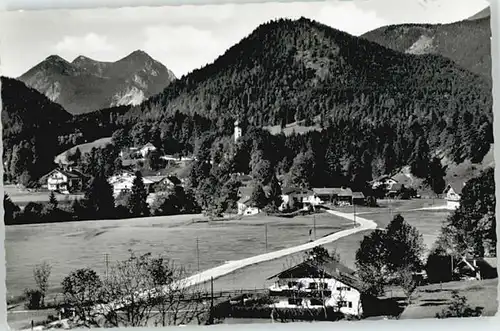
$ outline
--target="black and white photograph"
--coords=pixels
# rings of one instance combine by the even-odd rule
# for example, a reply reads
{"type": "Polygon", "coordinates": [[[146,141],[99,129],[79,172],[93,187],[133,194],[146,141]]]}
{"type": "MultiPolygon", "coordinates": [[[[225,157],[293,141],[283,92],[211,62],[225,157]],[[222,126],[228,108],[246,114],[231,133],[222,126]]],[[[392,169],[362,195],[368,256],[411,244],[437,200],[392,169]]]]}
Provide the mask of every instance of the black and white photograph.
{"type": "Polygon", "coordinates": [[[75,9],[7,10],[0,12],[0,46],[7,321],[12,330],[40,331],[58,329],[193,326],[311,322],[337,323],[376,320],[439,319],[494,316],[498,309],[497,239],[495,207],[491,9],[488,0],[387,0],[333,1],[240,3],[75,9]]]}

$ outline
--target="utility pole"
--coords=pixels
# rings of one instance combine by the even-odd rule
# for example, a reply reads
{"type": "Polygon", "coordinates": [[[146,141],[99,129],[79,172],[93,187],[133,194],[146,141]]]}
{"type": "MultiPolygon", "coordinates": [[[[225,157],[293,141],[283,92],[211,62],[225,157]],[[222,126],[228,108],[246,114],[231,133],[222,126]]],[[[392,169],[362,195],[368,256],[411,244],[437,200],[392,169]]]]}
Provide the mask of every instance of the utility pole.
{"type": "Polygon", "coordinates": [[[267,222],[265,225],[265,241],[266,253],[268,250],[268,233],[267,222]]]}
{"type": "Polygon", "coordinates": [[[214,316],[213,318],[214,310],[214,301],[213,284],[213,277],[211,277],[211,299],[210,312],[209,323],[210,325],[214,324],[214,316]]]}
{"type": "Polygon", "coordinates": [[[313,226],[314,236],[314,240],[318,239],[316,237],[316,221],[314,211],[313,212],[313,226]]]}
{"type": "Polygon", "coordinates": [[[432,198],[433,196],[432,200],[432,204],[434,207],[434,199],[435,195],[434,186],[434,178],[432,178],[432,189],[431,187],[432,191],[432,198]]]}
{"type": "Polygon", "coordinates": [[[200,266],[199,249],[199,239],[197,236],[196,241],[196,250],[197,260],[197,264],[198,272],[200,272],[200,266]]]}
{"type": "Polygon", "coordinates": [[[353,213],[354,223],[354,227],[356,227],[356,209],[354,201],[354,197],[352,197],[353,213]]]}
{"type": "Polygon", "coordinates": [[[106,279],[108,278],[108,274],[109,258],[108,259],[109,254],[107,253],[105,253],[105,261],[106,271],[105,275],[106,279]]]}
{"type": "Polygon", "coordinates": [[[451,266],[451,272],[452,282],[453,280],[453,274],[454,270],[453,261],[453,256],[454,255],[450,254],[451,266]]]}

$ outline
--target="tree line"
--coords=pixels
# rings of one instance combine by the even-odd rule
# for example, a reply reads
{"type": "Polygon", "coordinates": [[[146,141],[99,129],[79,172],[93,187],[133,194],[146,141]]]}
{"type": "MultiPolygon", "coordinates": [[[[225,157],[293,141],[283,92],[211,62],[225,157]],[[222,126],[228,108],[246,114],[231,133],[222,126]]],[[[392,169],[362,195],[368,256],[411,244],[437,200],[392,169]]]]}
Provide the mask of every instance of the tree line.
{"type": "MultiPolygon", "coordinates": [[[[418,285],[415,275],[423,270],[426,271],[428,281],[432,283],[456,280],[455,267],[464,258],[479,258],[487,256],[496,256],[495,246],[497,242],[496,233],[494,175],[494,169],[490,168],[482,172],[479,176],[468,181],[463,190],[459,208],[451,214],[443,225],[439,238],[430,249],[429,254],[425,260],[425,253],[427,249],[423,243],[423,237],[415,227],[407,223],[401,215],[396,215],[392,221],[383,229],[377,229],[364,237],[356,253],[356,265],[359,277],[363,283],[365,293],[376,296],[383,295],[387,286],[394,285],[401,287],[404,291],[410,304],[411,297],[418,285]]],[[[455,301],[451,308],[437,315],[439,317],[466,316],[478,316],[479,311],[467,307],[462,297],[455,293],[454,297],[455,301]]]]}
{"type": "MultiPolygon", "coordinates": [[[[231,135],[234,119],[239,118],[249,126],[260,128],[267,125],[286,124],[300,121],[342,133],[335,137],[335,145],[350,145],[348,153],[342,151],[345,158],[362,158],[355,151],[369,149],[366,156],[375,170],[386,172],[394,167],[418,162],[428,148],[432,158],[438,151],[457,163],[467,159],[480,162],[493,141],[491,83],[457,66],[449,60],[433,55],[417,56],[395,52],[363,39],[354,37],[310,20],[302,18],[294,21],[281,19],[263,24],[211,64],[194,71],[171,84],[161,93],[136,106],[122,106],[99,110],[88,114],[72,116],[37,92],[14,80],[3,78],[2,93],[4,103],[3,128],[7,180],[28,184],[50,170],[54,156],[75,144],[116,134],[131,139],[124,144],[140,145],[151,142],[168,154],[189,154],[194,151],[197,139],[207,132],[216,132],[221,136],[231,135]],[[36,118],[29,109],[37,108],[36,118]],[[418,145],[418,154],[411,149],[418,145]]],[[[421,174],[429,169],[414,166],[413,170],[421,174]]]]}

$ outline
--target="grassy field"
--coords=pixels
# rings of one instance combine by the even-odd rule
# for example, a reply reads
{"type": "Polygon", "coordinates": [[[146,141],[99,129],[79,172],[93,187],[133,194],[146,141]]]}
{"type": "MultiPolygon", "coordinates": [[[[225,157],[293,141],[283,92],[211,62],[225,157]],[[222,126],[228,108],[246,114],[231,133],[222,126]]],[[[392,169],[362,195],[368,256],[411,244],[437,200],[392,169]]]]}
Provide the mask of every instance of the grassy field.
{"type": "Polygon", "coordinates": [[[306,133],[312,131],[321,131],[321,127],[320,126],[316,124],[312,126],[305,126],[301,123],[289,123],[291,124],[287,124],[285,128],[281,128],[281,125],[269,126],[263,128],[267,130],[271,133],[271,134],[276,135],[281,133],[282,132],[287,136],[291,135],[292,133],[301,134],[306,133]]]}
{"type": "MultiPolygon", "coordinates": [[[[12,201],[19,206],[24,206],[30,202],[49,202],[50,192],[31,192],[24,190],[22,190],[17,187],[13,185],[4,185],[4,192],[9,195],[12,201]]],[[[83,194],[71,194],[67,195],[63,194],[55,193],[57,200],[62,204],[67,203],[71,203],[75,198],[79,198],[83,197],[83,194]]]]}
{"type": "MultiPolygon", "coordinates": [[[[185,266],[191,272],[197,271],[197,260],[196,239],[199,239],[199,250],[200,270],[208,269],[224,263],[229,260],[237,260],[266,252],[266,232],[265,227],[267,223],[267,250],[272,251],[304,243],[309,240],[309,229],[313,228],[314,219],[311,215],[289,219],[274,217],[254,216],[240,220],[215,222],[192,223],[192,219],[200,219],[201,215],[182,215],[166,217],[155,217],[136,219],[75,222],[11,226],[6,227],[6,237],[5,242],[7,266],[7,289],[9,297],[21,294],[25,288],[34,286],[32,268],[43,261],[49,262],[53,266],[50,284],[53,290],[57,290],[64,276],[74,269],[85,267],[93,268],[101,274],[105,274],[105,254],[109,254],[109,261],[114,261],[127,258],[129,248],[139,253],[162,254],[185,266]]],[[[352,223],[325,213],[316,215],[316,233],[318,237],[336,232],[346,227],[351,227],[352,223]]]]}
{"type": "Polygon", "coordinates": [[[78,148],[79,148],[82,155],[88,152],[93,148],[98,148],[103,147],[111,143],[111,137],[106,137],[104,138],[98,139],[94,141],[82,144],[75,146],[56,156],[55,161],[56,165],[60,161],[64,162],[66,158],[66,156],[68,152],[73,153],[78,148]]]}
{"type": "Polygon", "coordinates": [[[460,295],[466,297],[469,305],[474,308],[477,307],[483,307],[483,316],[494,316],[498,308],[497,298],[498,286],[498,279],[490,280],[454,282],[441,284],[436,284],[420,287],[412,298],[412,302],[405,310],[401,316],[401,319],[433,318],[450,304],[452,291],[457,290],[460,295]]]}
{"type": "MultiPolygon", "coordinates": [[[[293,255],[247,267],[215,280],[214,287],[217,290],[232,289],[250,289],[267,287],[271,285],[272,281],[265,279],[299,262],[303,259],[303,253],[298,253],[293,255]]],[[[443,220],[449,215],[449,211],[418,211],[404,212],[407,210],[412,210],[432,205],[432,200],[418,199],[406,201],[390,201],[394,216],[398,212],[411,224],[415,226],[423,235],[426,246],[430,247],[434,241],[443,220]]],[[[364,231],[338,240],[323,247],[331,251],[335,250],[340,256],[343,263],[350,268],[355,268],[355,254],[363,238],[370,231],[364,231]]],[[[387,206],[388,201],[381,201],[379,208],[364,208],[362,217],[376,221],[380,227],[385,227],[391,219],[391,211],[387,206]]],[[[352,211],[352,207],[342,207],[337,210],[348,213],[352,211]]],[[[435,201],[435,205],[445,204],[443,202],[435,201]]]]}

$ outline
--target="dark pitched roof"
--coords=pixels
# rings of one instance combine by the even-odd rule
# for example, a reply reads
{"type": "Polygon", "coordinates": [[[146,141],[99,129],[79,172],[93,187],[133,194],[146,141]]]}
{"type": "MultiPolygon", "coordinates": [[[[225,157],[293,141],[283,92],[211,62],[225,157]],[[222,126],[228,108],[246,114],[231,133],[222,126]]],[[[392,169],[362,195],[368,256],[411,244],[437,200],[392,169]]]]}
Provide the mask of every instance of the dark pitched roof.
{"type": "Polygon", "coordinates": [[[342,188],[339,187],[335,188],[314,188],[312,189],[314,193],[314,194],[323,195],[328,195],[347,196],[352,196],[352,190],[349,188],[342,188]]]}
{"type": "Polygon", "coordinates": [[[377,178],[371,181],[370,183],[378,182],[383,181],[390,179],[392,179],[396,181],[398,181],[391,176],[389,175],[382,175],[377,178]]]}
{"type": "Polygon", "coordinates": [[[352,195],[353,199],[364,199],[365,197],[363,193],[361,192],[353,192],[352,195]]]}
{"type": "Polygon", "coordinates": [[[340,263],[331,259],[327,259],[322,261],[307,260],[299,264],[281,272],[268,278],[268,280],[275,278],[291,278],[294,273],[298,275],[302,274],[302,275],[306,274],[312,276],[315,274],[320,274],[324,277],[329,277],[340,281],[345,284],[362,292],[362,285],[360,280],[355,275],[355,271],[340,263]]]}
{"type": "Polygon", "coordinates": [[[472,258],[468,258],[459,262],[458,265],[464,265],[469,268],[471,267],[474,268],[474,262],[475,262],[478,269],[480,270],[497,269],[497,259],[495,258],[490,258],[484,257],[486,258],[478,258],[474,259],[472,258]]]}
{"type": "Polygon", "coordinates": [[[304,195],[311,194],[311,192],[310,190],[294,187],[286,187],[282,188],[282,194],[285,195],[295,194],[304,195]]]}
{"type": "Polygon", "coordinates": [[[169,181],[175,185],[179,185],[183,183],[181,181],[178,177],[174,176],[169,176],[167,177],[169,181]]]}
{"type": "Polygon", "coordinates": [[[64,175],[68,177],[68,179],[82,179],[87,176],[77,170],[74,170],[54,169],[44,176],[43,177],[43,178],[47,178],[48,177],[55,172],[59,172],[64,175]]]}

